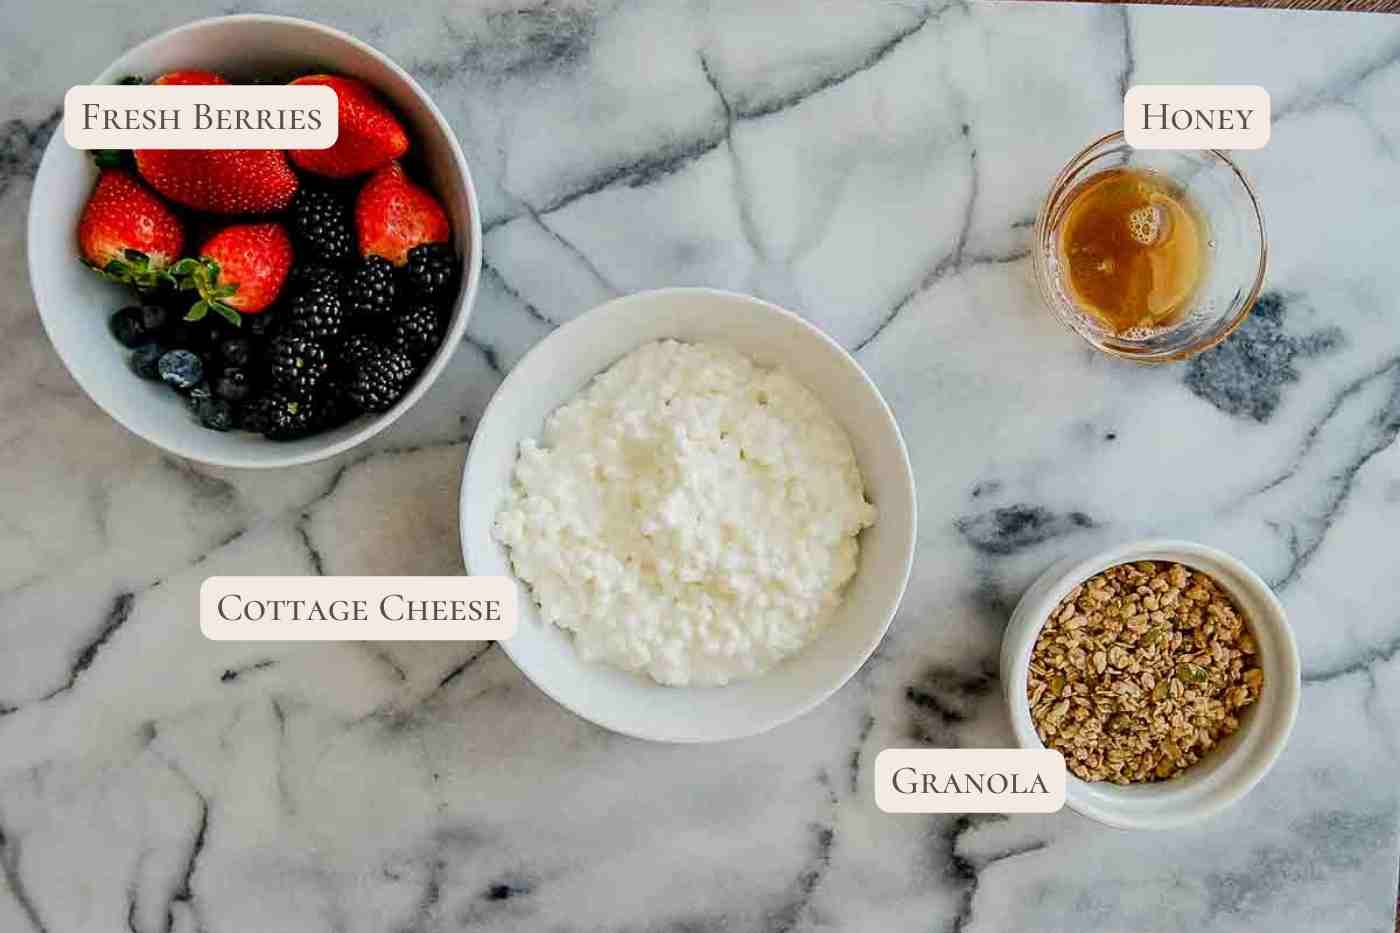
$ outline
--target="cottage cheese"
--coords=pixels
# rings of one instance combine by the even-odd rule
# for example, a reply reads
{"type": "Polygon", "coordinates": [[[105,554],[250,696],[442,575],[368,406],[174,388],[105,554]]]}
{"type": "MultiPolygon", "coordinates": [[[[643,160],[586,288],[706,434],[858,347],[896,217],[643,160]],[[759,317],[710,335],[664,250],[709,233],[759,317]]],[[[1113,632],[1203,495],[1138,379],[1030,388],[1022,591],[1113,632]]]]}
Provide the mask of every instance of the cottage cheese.
{"type": "Polygon", "coordinates": [[[781,369],[765,369],[726,346],[664,341],[643,346],[614,365],[547,419],[541,439],[522,442],[510,491],[495,520],[494,535],[509,547],[515,573],[529,585],[545,619],[572,632],[582,658],[647,673],[663,685],[716,685],[756,676],[804,648],[830,621],[856,568],[859,532],[875,520],[849,440],[814,395],[781,369]]]}

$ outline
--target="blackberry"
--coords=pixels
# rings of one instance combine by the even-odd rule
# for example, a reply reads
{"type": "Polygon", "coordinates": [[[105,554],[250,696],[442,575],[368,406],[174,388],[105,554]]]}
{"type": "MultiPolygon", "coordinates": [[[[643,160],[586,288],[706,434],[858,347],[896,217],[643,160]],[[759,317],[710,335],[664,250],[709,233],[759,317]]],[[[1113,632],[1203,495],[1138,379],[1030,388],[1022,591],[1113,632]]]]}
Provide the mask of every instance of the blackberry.
{"type": "Polygon", "coordinates": [[[395,269],[388,259],[375,255],[364,257],[350,273],[343,290],[345,310],[352,319],[372,321],[386,317],[392,309],[395,295],[395,269]]]}
{"type": "Polygon", "coordinates": [[[253,389],[253,382],[246,370],[238,367],[230,366],[223,371],[213,383],[213,394],[218,397],[227,401],[237,403],[245,401],[251,396],[253,389]]]}
{"type": "Polygon", "coordinates": [[[447,243],[428,243],[413,247],[407,251],[407,261],[403,271],[404,281],[408,291],[420,298],[438,301],[450,296],[459,266],[458,257],[447,243]]]}
{"type": "Polygon", "coordinates": [[[290,203],[291,227],[295,243],[301,253],[326,262],[341,262],[350,257],[354,242],[351,212],[346,202],[335,192],[301,186],[290,203]]]}
{"type": "Polygon", "coordinates": [[[400,351],[385,349],[364,359],[355,367],[348,385],[348,393],[352,401],[361,409],[368,412],[381,412],[387,410],[402,396],[413,376],[414,371],[411,361],[400,351]]]}
{"type": "Polygon", "coordinates": [[[351,420],[359,414],[360,410],[348,393],[347,376],[339,373],[324,383],[322,392],[316,398],[316,405],[320,426],[325,429],[335,428],[351,420]]]}
{"type": "Polygon", "coordinates": [[[382,350],[380,345],[367,335],[361,334],[354,334],[345,339],[340,349],[339,356],[339,364],[351,369],[364,359],[382,350]]]}
{"type": "Polygon", "coordinates": [[[309,398],[325,374],[328,366],[325,350],[320,343],[296,336],[284,335],[276,338],[271,342],[268,353],[269,373],[273,382],[286,392],[309,398]]]}
{"type": "Polygon", "coordinates": [[[158,358],[157,367],[160,378],[167,384],[180,391],[187,391],[194,388],[202,381],[204,368],[201,360],[196,354],[188,350],[176,349],[167,352],[158,358]]]}
{"type": "Polygon", "coordinates": [[[433,353],[440,342],[439,325],[439,314],[430,304],[415,303],[396,316],[390,326],[388,344],[391,348],[406,354],[415,365],[421,367],[433,353]]]}
{"type": "Polygon", "coordinates": [[[209,429],[222,432],[232,429],[235,423],[235,412],[231,403],[221,398],[208,397],[200,400],[195,407],[195,414],[202,426],[209,429]]]}
{"type": "Polygon", "coordinates": [[[326,265],[312,263],[295,266],[288,279],[292,294],[318,287],[327,290],[339,292],[344,287],[344,277],[338,268],[326,265]]]}
{"type": "Polygon", "coordinates": [[[135,374],[144,379],[155,381],[162,380],[158,367],[158,362],[167,349],[153,342],[137,348],[130,357],[130,365],[135,374]]]}
{"type": "Polygon", "coordinates": [[[295,297],[287,308],[286,330],[288,334],[321,342],[329,341],[339,335],[345,322],[340,296],[334,291],[314,287],[295,297]]]}
{"type": "Polygon", "coordinates": [[[315,404],[311,399],[274,391],[264,398],[262,405],[266,423],[262,433],[271,440],[290,440],[310,435],[318,426],[318,412],[315,404]]]}

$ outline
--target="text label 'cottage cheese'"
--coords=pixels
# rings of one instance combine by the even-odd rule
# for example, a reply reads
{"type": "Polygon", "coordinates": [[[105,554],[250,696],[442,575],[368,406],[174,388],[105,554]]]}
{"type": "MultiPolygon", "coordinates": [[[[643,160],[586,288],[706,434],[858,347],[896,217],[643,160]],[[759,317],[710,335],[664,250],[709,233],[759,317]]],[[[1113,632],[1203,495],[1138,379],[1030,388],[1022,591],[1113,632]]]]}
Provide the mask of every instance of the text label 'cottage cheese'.
{"type": "Polygon", "coordinates": [[[859,532],[875,520],[849,440],[813,394],[782,370],[764,368],[725,346],[666,341],[644,345],[595,378],[581,394],[548,417],[540,440],[522,442],[510,492],[496,518],[494,533],[509,548],[515,573],[529,585],[545,619],[572,632],[582,658],[644,672],[667,685],[716,685],[756,676],[804,648],[830,621],[856,568],[859,532]]]}

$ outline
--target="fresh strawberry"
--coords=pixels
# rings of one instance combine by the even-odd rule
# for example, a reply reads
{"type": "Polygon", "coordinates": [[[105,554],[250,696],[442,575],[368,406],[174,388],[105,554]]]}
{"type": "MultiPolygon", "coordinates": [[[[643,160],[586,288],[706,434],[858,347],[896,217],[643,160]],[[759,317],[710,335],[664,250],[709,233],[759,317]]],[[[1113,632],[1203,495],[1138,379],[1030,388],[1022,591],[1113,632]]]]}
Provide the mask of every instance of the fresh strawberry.
{"type": "Polygon", "coordinates": [[[293,162],[304,171],[334,178],[346,178],[372,171],[403,155],[409,149],[409,140],[405,130],[382,100],[364,83],[351,78],[322,74],[316,74],[294,80],[293,85],[322,85],[331,87],[337,94],[339,106],[339,134],[336,142],[329,148],[320,150],[291,150],[289,154],[293,162]]]}
{"type": "Polygon", "coordinates": [[[409,180],[398,162],[393,162],[376,172],[365,184],[356,200],[355,219],[360,251],[363,256],[378,255],[399,266],[406,264],[408,250],[425,243],[446,242],[450,239],[451,230],[443,209],[431,194],[409,180]]]}
{"type": "MultiPolygon", "coordinates": [[[[138,169],[147,182],[170,199],[191,208],[223,214],[276,212],[286,207],[297,188],[298,182],[283,153],[276,150],[138,150],[135,155],[138,169]]],[[[161,75],[152,83],[165,86],[225,85],[229,82],[218,73],[186,68],[161,75]]]]}
{"type": "Polygon", "coordinates": [[[153,188],[169,199],[190,208],[219,214],[262,213],[278,212],[286,208],[298,187],[298,179],[281,150],[136,150],[135,157],[138,171],[153,188]]]}
{"type": "Polygon", "coordinates": [[[197,291],[200,297],[185,316],[186,320],[200,320],[212,309],[236,325],[242,322],[239,313],[256,314],[266,309],[276,300],[286,280],[293,261],[293,246],[287,231],[278,222],[235,224],[224,228],[206,241],[200,251],[200,259],[182,259],[171,271],[181,277],[180,289],[197,291]]]}
{"type": "Polygon", "coordinates": [[[225,78],[218,74],[212,72],[193,69],[187,69],[170,72],[162,75],[153,81],[151,84],[165,86],[214,85],[225,85],[229,83],[225,78]]]}
{"type": "Polygon", "coordinates": [[[138,287],[152,287],[169,278],[168,268],[180,255],[184,240],[183,228],[179,218],[129,171],[115,167],[102,170],[80,218],[77,231],[80,254],[84,261],[113,280],[138,287]]]}

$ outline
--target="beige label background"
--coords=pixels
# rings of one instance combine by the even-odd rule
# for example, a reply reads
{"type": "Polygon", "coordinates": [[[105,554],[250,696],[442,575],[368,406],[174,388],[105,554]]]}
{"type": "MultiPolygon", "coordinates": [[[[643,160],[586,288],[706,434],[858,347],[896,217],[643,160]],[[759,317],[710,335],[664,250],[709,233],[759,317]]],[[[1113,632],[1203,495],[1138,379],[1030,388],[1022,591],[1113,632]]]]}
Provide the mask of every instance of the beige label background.
{"type": "MultiPolygon", "coordinates": [[[[518,618],[518,594],[515,582],[507,577],[357,577],[256,576],[250,577],[209,577],[200,588],[200,627],[206,637],[217,641],[435,641],[503,640],[513,636],[518,618]],[[316,601],[327,607],[333,600],[363,600],[366,608],[366,621],[227,621],[219,615],[219,601],[230,594],[239,598],[226,604],[230,609],[240,601],[295,600],[316,601]],[[501,621],[404,621],[387,618],[379,611],[383,600],[392,595],[406,600],[499,601],[501,621]]],[[[391,598],[388,615],[401,615],[403,604],[391,598]]]]}
{"type": "Polygon", "coordinates": [[[1271,137],[1271,98],[1265,87],[1252,85],[1135,85],[1125,93],[1123,108],[1124,136],[1129,145],[1141,149],[1222,149],[1249,150],[1263,148],[1271,137]],[[1156,115],[1164,103],[1171,110],[1252,110],[1247,130],[1236,129],[1228,130],[1157,128],[1156,115]],[[1143,105],[1150,105],[1154,114],[1153,129],[1143,129],[1143,105]]]}
{"type": "Polygon", "coordinates": [[[65,140],[76,149],[325,149],[334,144],[338,137],[338,97],[332,88],[321,85],[213,86],[81,85],[70,88],[65,96],[63,126],[65,140]],[[258,109],[315,111],[320,117],[321,127],[303,130],[195,129],[195,104],[205,104],[217,109],[238,109],[255,113],[258,109]],[[159,108],[177,110],[180,129],[84,129],[85,103],[116,110],[159,108]]]}
{"type": "MultiPolygon", "coordinates": [[[[1062,754],[1052,749],[915,749],[891,748],[879,752],[873,768],[876,804],[886,813],[1049,813],[1059,811],[1065,803],[1066,769],[1062,754]],[[1048,793],[1020,794],[964,793],[960,794],[902,793],[895,790],[892,783],[895,772],[902,768],[912,768],[919,774],[930,772],[938,776],[938,786],[945,786],[948,775],[957,775],[960,783],[963,773],[1017,775],[1017,783],[1023,788],[1030,786],[1035,775],[1039,775],[1048,793]]],[[[922,777],[915,780],[921,787],[922,777]]]]}

